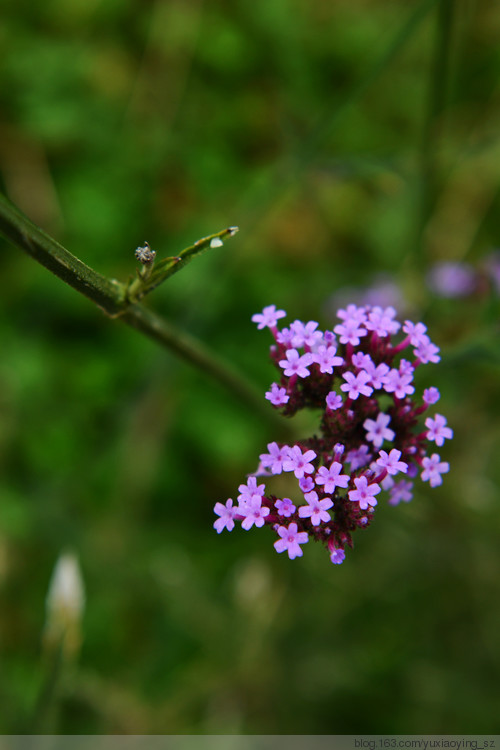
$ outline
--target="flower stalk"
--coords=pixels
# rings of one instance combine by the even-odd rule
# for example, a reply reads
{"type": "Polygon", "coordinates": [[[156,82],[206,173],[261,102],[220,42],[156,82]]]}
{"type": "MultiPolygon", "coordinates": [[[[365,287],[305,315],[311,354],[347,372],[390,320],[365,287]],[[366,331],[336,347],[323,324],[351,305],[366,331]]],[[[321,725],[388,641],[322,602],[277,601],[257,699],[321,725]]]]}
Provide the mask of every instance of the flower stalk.
{"type": "Polygon", "coordinates": [[[226,238],[231,237],[238,231],[236,227],[231,227],[199,240],[172,258],[166,258],[153,265],[148,273],[139,271],[137,278],[125,284],[105,277],[81,261],[32,222],[4,196],[0,193],[0,233],[10,243],[24,251],[64,282],[96,304],[108,317],[117,318],[199,369],[217,381],[250,409],[258,414],[267,422],[285,432],[286,424],[262,400],[255,386],[231,365],[196,338],[179,329],[169,321],[138,302],[143,297],[201,253],[211,248],[220,246],[226,238]]]}

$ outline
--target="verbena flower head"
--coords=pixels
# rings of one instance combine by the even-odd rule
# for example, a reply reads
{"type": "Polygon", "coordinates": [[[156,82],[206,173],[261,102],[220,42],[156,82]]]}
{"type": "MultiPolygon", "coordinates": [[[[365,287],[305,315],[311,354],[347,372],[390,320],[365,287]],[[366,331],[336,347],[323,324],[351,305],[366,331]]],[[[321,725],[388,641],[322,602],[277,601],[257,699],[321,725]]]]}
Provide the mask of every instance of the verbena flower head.
{"type": "Polygon", "coordinates": [[[405,321],[401,326],[392,307],[349,304],[338,312],[339,323],[332,330],[320,331],[315,321],[294,321],[287,328],[277,329],[277,321],[287,314],[271,305],[252,318],[259,328],[267,327],[272,335],[271,357],[279,376],[264,396],[287,417],[303,409],[320,410],[319,430],[314,436],[296,441],[293,445],[271,442],[260,456],[259,469],[239,486],[236,506],[230,498],[225,505],[216,502],[215,531],[232,530],[238,520],[244,530],[269,526],[275,534],[274,548],[280,553],[286,551],[290,559],[302,556],[302,545],[312,539],[326,546],[332,564],[342,564],[346,549],[353,546],[352,535],[355,529],[369,527],[379,501],[385,496],[390,505],[411,501],[414,481],[418,475],[433,488],[440,485],[450,466],[435,451],[454,435],[442,413],[427,413],[440,398],[439,390],[431,385],[417,396],[413,380],[415,369],[423,364],[439,362],[439,349],[431,342],[424,324],[405,321]],[[273,492],[274,476],[287,473],[296,492],[289,497],[277,497],[273,492]],[[267,481],[258,484],[256,476],[267,481]]]}

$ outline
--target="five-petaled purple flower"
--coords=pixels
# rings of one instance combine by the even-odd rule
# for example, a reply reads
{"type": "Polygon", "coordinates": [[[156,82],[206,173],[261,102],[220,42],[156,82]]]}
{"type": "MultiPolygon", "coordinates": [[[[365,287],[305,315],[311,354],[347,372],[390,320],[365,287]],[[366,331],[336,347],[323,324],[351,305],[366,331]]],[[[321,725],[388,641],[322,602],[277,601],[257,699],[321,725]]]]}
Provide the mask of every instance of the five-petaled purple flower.
{"type": "Polygon", "coordinates": [[[310,449],[303,454],[299,446],[296,445],[291,448],[289,448],[288,455],[283,462],[283,470],[286,472],[293,471],[297,479],[301,479],[306,474],[311,474],[314,470],[314,466],[311,462],[316,458],[316,453],[310,449]]]}
{"type": "Polygon", "coordinates": [[[366,419],[363,424],[364,427],[367,431],[366,439],[372,443],[376,448],[380,448],[385,440],[393,441],[395,435],[394,431],[387,427],[391,419],[390,415],[380,412],[377,416],[376,420],[370,419],[366,419]]]}
{"type": "Polygon", "coordinates": [[[290,349],[286,351],[286,359],[280,361],[279,364],[283,368],[285,376],[291,377],[289,376],[297,375],[302,378],[306,378],[310,375],[310,371],[307,369],[313,362],[313,355],[308,352],[301,356],[296,349],[290,349]]]}
{"type": "Polygon", "coordinates": [[[348,371],[342,375],[347,382],[343,384],[339,387],[343,391],[348,392],[348,397],[352,400],[356,400],[360,394],[361,395],[370,396],[373,391],[371,386],[367,385],[370,381],[370,376],[365,370],[361,370],[357,375],[348,371]]]}
{"type": "Polygon", "coordinates": [[[298,532],[298,527],[296,523],[290,523],[288,527],[282,526],[278,527],[277,532],[280,538],[273,544],[277,552],[280,553],[286,550],[290,559],[302,556],[303,552],[299,545],[304,544],[308,542],[308,536],[307,532],[298,532]]]}
{"type": "Polygon", "coordinates": [[[264,525],[266,516],[269,515],[270,511],[269,507],[263,506],[259,502],[247,503],[241,504],[240,502],[239,511],[245,516],[241,524],[243,529],[248,530],[255,524],[256,527],[261,527],[264,525]]]}
{"type": "Polygon", "coordinates": [[[285,405],[289,401],[289,397],[286,392],[286,389],[277,385],[279,384],[273,383],[269,391],[265,393],[265,398],[269,400],[273,406],[280,406],[285,405]]]}
{"type": "Polygon", "coordinates": [[[323,466],[318,469],[315,480],[317,485],[323,485],[323,491],[328,494],[332,494],[337,487],[347,488],[350,477],[346,474],[341,474],[342,468],[342,464],[336,461],[333,461],[329,468],[323,466]]]}
{"type": "Polygon", "coordinates": [[[275,502],[275,506],[280,516],[289,517],[293,515],[296,511],[296,507],[289,498],[282,498],[284,499],[279,499],[275,502]]]}
{"type": "Polygon", "coordinates": [[[275,328],[278,320],[286,316],[286,312],[282,310],[277,310],[275,305],[271,305],[264,308],[262,313],[252,315],[252,322],[258,323],[257,324],[258,329],[262,329],[266,327],[275,328]]]}
{"type": "Polygon", "coordinates": [[[392,449],[389,454],[384,450],[380,450],[379,457],[376,462],[377,465],[386,470],[389,475],[394,475],[400,472],[406,473],[408,469],[408,465],[404,462],[399,460],[402,452],[396,449],[392,449]]]}
{"type": "Polygon", "coordinates": [[[412,494],[413,484],[411,481],[402,480],[395,482],[389,491],[390,493],[389,504],[393,505],[397,505],[400,501],[409,502],[412,498],[412,494]]]}
{"type": "Polygon", "coordinates": [[[331,498],[324,498],[320,500],[316,492],[314,491],[308,493],[304,496],[308,504],[299,507],[299,518],[311,518],[311,522],[313,526],[318,526],[322,522],[329,522],[331,518],[330,514],[327,512],[334,504],[331,498]]]}
{"type": "Polygon", "coordinates": [[[354,479],[354,482],[356,489],[349,491],[348,495],[351,502],[358,502],[361,509],[366,510],[369,506],[373,506],[377,505],[377,501],[374,496],[380,493],[381,489],[377,483],[369,484],[365,475],[354,479]]]}
{"type": "Polygon", "coordinates": [[[239,486],[239,492],[238,499],[240,502],[249,503],[256,501],[260,502],[264,494],[265,489],[265,485],[263,484],[257,486],[257,481],[255,476],[250,476],[247,481],[246,485],[243,484],[239,486]]]}
{"type": "Polygon", "coordinates": [[[228,499],[225,505],[219,502],[215,503],[214,512],[220,516],[213,525],[217,532],[220,534],[225,527],[230,532],[234,527],[234,518],[238,511],[237,506],[233,507],[233,499],[228,499]]]}
{"type": "Polygon", "coordinates": [[[321,345],[313,355],[315,361],[318,365],[321,373],[325,373],[332,374],[334,367],[342,365],[344,361],[342,357],[336,355],[336,346],[327,346],[321,345]]]}
{"type": "Polygon", "coordinates": [[[263,467],[270,468],[272,474],[280,474],[283,470],[283,463],[288,457],[290,448],[285,445],[280,447],[275,441],[267,445],[269,452],[268,454],[261,454],[259,457],[263,467]]]}
{"type": "Polygon", "coordinates": [[[423,457],[422,462],[423,470],[421,476],[423,481],[429,481],[431,488],[442,484],[442,479],[441,474],[449,472],[449,462],[441,462],[440,457],[436,452],[430,457],[423,457]]]}
{"type": "Polygon", "coordinates": [[[447,421],[445,417],[439,414],[436,414],[434,419],[430,417],[425,420],[425,425],[428,429],[427,434],[427,439],[434,441],[439,448],[444,444],[445,439],[451,439],[453,436],[453,431],[447,426],[447,421]]]}

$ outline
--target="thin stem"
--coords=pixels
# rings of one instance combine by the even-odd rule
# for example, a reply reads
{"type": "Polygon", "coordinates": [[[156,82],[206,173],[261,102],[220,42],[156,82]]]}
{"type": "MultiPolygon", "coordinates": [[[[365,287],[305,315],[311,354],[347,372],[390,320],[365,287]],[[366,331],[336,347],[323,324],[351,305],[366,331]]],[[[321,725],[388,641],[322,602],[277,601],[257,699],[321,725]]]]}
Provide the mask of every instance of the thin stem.
{"type": "Polygon", "coordinates": [[[32,716],[28,723],[28,734],[33,735],[55,732],[57,727],[57,719],[59,706],[61,685],[64,669],[64,634],[62,634],[58,644],[50,655],[49,660],[46,666],[46,672],[37,699],[32,716]]]}
{"type": "Polygon", "coordinates": [[[247,218],[249,224],[257,226],[263,224],[263,219],[279,201],[290,186],[300,182],[306,169],[321,163],[328,140],[339,126],[349,111],[359,105],[367,91],[395,60],[400,52],[411,39],[427,15],[440,0],[422,0],[416,7],[412,6],[407,18],[379,57],[332,112],[330,107],[325,113],[321,115],[309,134],[300,141],[295,152],[270,166],[266,171],[260,172],[258,177],[243,196],[237,215],[243,212],[244,208],[251,205],[251,217],[247,218]]]}
{"type": "MultiPolygon", "coordinates": [[[[150,309],[140,304],[135,304],[129,306],[119,319],[154,340],[192,364],[219,382],[269,421],[274,421],[271,416],[276,416],[275,412],[270,412],[269,407],[258,390],[224,360],[216,355],[198,340],[185,332],[180,331],[164,318],[158,315],[150,309]]],[[[280,418],[280,427],[283,428],[283,423],[280,418]]]]}
{"type": "Polygon", "coordinates": [[[282,432],[286,431],[286,423],[270,406],[254,386],[239,372],[195,338],[181,331],[165,319],[141,304],[131,304],[127,298],[127,285],[106,278],[82,262],[35,225],[0,193],[0,232],[7,240],[27,253],[66,283],[93,301],[110,317],[117,318],[144,334],[198,368],[224,386],[253,411],[282,432]]]}
{"type": "Polygon", "coordinates": [[[309,137],[305,141],[299,154],[300,160],[303,164],[307,164],[319,153],[320,149],[335,130],[340,120],[349,110],[359,103],[365,93],[389,66],[412,37],[429,11],[440,0],[425,0],[412,9],[406,20],[378,60],[375,61],[365,76],[360,79],[336,110],[323,117],[309,137]]]}
{"type": "Polygon", "coordinates": [[[429,71],[427,110],[423,127],[420,151],[420,170],[419,191],[415,232],[415,255],[422,253],[422,240],[425,229],[431,216],[441,189],[442,173],[439,163],[439,145],[443,141],[444,129],[443,119],[446,108],[450,74],[455,0],[440,0],[437,7],[434,55],[429,71]]]}

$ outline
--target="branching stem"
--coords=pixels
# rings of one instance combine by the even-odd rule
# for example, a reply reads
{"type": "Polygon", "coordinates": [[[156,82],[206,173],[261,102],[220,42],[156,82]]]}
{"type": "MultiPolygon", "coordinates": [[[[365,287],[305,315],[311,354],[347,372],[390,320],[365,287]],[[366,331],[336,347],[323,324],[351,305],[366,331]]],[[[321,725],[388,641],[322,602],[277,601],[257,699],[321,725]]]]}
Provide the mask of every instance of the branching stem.
{"type": "MultiPolygon", "coordinates": [[[[9,242],[25,251],[63,281],[94,302],[110,317],[118,318],[198,368],[224,386],[255,412],[259,413],[263,419],[284,431],[284,421],[272,410],[252,383],[228,363],[195,338],[176,328],[173,324],[143,305],[130,300],[129,285],[106,278],[82,262],[33,223],[0,193],[0,232],[9,242]]],[[[184,250],[186,260],[199,251],[199,246],[184,250]]],[[[225,231],[219,235],[231,233],[229,229],[225,231]]]]}

